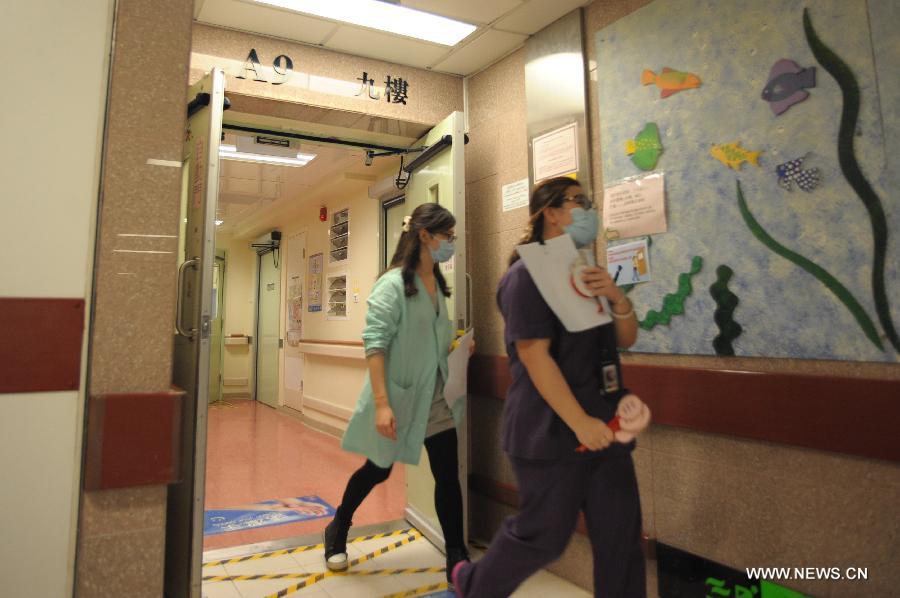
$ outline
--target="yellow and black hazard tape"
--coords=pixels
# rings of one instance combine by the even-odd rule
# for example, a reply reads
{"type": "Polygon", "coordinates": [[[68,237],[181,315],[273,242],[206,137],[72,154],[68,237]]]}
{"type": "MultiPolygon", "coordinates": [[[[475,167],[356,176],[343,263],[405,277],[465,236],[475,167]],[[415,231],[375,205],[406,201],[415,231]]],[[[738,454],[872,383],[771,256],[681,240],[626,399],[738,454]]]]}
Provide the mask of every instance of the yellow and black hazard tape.
{"type": "Polygon", "coordinates": [[[426,595],[437,591],[449,589],[449,584],[445,582],[438,583],[425,586],[398,593],[389,594],[381,597],[382,598],[408,598],[426,595]]]}
{"type": "MultiPolygon", "coordinates": [[[[330,577],[346,575],[347,571],[341,572],[328,571],[320,573],[316,573],[302,581],[286,588],[276,593],[267,596],[264,598],[282,598],[290,594],[294,593],[330,577]]],[[[409,536],[373,552],[353,560],[349,562],[349,567],[371,560],[414,541],[422,537],[418,531],[412,530],[409,536]]]]}
{"type": "MultiPolygon", "coordinates": [[[[211,567],[223,565],[231,565],[244,562],[266,558],[305,552],[324,548],[323,543],[315,544],[280,550],[249,555],[216,561],[212,561],[203,563],[203,567],[211,567]]],[[[413,528],[406,529],[360,537],[350,540],[350,543],[355,543],[407,534],[418,534],[419,532],[413,528]]]]}
{"type": "MultiPolygon", "coordinates": [[[[445,567],[427,567],[423,568],[397,568],[381,569],[334,572],[334,576],[384,576],[409,574],[442,573],[446,571],[445,567]]],[[[272,574],[266,574],[223,576],[207,576],[202,578],[203,582],[211,583],[229,581],[247,581],[264,580],[287,579],[304,579],[315,575],[318,573],[276,573],[272,574]]]]}

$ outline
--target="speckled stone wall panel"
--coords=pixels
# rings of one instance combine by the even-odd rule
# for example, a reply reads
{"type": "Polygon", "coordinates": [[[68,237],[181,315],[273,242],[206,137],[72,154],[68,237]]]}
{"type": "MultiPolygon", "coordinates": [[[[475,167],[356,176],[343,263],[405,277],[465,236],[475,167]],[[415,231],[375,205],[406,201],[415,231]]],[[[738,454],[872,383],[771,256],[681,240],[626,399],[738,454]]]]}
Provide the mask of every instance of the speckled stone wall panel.
{"type": "Polygon", "coordinates": [[[165,558],[165,537],[156,530],[140,530],[89,538],[84,541],[76,590],[78,598],[118,598],[124,596],[131,598],[160,598],[163,594],[162,564],[165,558]]]}
{"type": "Polygon", "coordinates": [[[653,460],[656,527],[657,539],[740,569],[746,566],[823,567],[869,567],[869,579],[866,583],[792,582],[791,586],[818,596],[890,596],[900,571],[896,556],[900,546],[894,514],[900,497],[900,466],[840,455],[701,434],[660,426],[655,428],[653,460]]]}
{"type": "MultiPolygon", "coordinates": [[[[151,159],[181,163],[185,119],[192,18],[191,4],[175,0],[118,0],[115,39],[109,96],[95,276],[95,311],[92,330],[90,394],[169,391],[171,383],[171,363],[181,183],[181,168],[146,164],[151,159]]],[[[82,494],[78,546],[76,595],[81,597],[144,596],[156,598],[162,596],[167,486],[153,486],[82,494]]]]}
{"type": "Polygon", "coordinates": [[[190,79],[192,83],[214,66],[222,67],[227,74],[226,90],[241,94],[401,119],[416,123],[437,124],[453,111],[463,110],[463,78],[332,51],[274,38],[256,36],[246,33],[199,24],[194,24],[190,79]],[[382,92],[386,76],[401,77],[409,83],[407,104],[388,103],[382,95],[380,100],[327,93],[315,90],[317,86],[333,85],[338,88],[357,83],[364,71],[375,81],[374,86],[382,92]],[[283,53],[293,60],[293,75],[287,83],[273,86],[272,60],[283,53]],[[260,60],[261,75],[268,80],[262,83],[251,78],[239,79],[235,76],[251,50],[255,49],[260,60]]]}
{"type": "Polygon", "coordinates": [[[148,159],[182,162],[191,15],[191,4],[173,0],[154,1],[124,0],[118,3],[115,45],[108,113],[96,276],[96,302],[92,341],[91,394],[118,392],[158,392],[167,390],[171,383],[172,324],[174,311],[176,259],[181,179],[181,168],[146,164],[148,159]],[[157,237],[125,237],[133,234],[153,235],[157,237]],[[134,251],[157,251],[163,253],[130,253],[134,251]]]}

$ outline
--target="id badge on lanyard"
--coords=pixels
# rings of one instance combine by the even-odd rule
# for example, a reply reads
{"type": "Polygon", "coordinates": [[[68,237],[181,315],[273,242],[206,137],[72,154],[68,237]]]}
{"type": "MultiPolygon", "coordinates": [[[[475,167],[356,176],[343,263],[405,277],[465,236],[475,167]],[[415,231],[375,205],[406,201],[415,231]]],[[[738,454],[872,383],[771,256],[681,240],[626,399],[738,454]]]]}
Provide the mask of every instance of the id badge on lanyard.
{"type": "Polygon", "coordinates": [[[617,365],[615,362],[609,362],[603,364],[601,368],[604,392],[607,394],[613,393],[619,391],[621,387],[617,365]]]}

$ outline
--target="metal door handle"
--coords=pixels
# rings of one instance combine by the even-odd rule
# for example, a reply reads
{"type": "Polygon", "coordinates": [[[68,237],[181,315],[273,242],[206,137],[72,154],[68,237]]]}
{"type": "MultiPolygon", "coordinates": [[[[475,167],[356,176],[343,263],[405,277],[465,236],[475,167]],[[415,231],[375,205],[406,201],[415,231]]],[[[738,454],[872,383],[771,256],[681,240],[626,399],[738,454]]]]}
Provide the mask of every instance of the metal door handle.
{"type": "Polygon", "coordinates": [[[199,256],[182,263],[179,267],[177,279],[176,302],[176,310],[175,325],[177,333],[185,337],[193,339],[197,332],[197,328],[191,328],[188,332],[184,328],[182,322],[183,296],[184,280],[184,273],[189,265],[196,270],[200,260],[199,256]]]}

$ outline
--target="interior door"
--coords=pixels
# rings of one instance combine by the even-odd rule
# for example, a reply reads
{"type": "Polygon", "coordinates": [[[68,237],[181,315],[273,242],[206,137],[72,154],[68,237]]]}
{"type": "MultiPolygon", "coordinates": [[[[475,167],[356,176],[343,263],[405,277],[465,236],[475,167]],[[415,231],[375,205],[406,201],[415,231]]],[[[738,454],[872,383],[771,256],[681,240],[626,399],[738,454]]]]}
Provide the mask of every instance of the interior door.
{"type": "Polygon", "coordinates": [[[225,86],[224,71],[215,69],[191,87],[188,125],[184,145],[184,160],[187,170],[183,222],[183,253],[178,271],[178,287],[173,365],[173,383],[185,391],[182,419],[181,482],[169,486],[167,512],[165,595],[170,598],[200,598],[204,503],[207,414],[210,372],[211,323],[213,312],[213,286],[215,218],[219,173],[219,150],[225,86]]]}
{"type": "Polygon", "coordinates": [[[279,359],[282,342],[280,332],[280,313],[281,295],[280,250],[274,250],[258,256],[258,273],[259,279],[257,299],[256,356],[255,392],[256,399],[273,408],[279,408],[279,359]]]}
{"type": "MultiPolygon", "coordinates": [[[[465,208],[465,157],[464,153],[465,137],[464,116],[463,112],[454,112],[437,125],[424,137],[417,141],[416,145],[432,145],[446,135],[452,135],[452,145],[435,156],[414,172],[405,190],[405,199],[402,210],[404,215],[410,214],[418,205],[428,202],[436,202],[450,210],[456,218],[456,252],[454,258],[442,265],[442,271],[453,293],[447,304],[451,319],[458,328],[465,328],[467,323],[466,237],[465,208]]],[[[434,482],[426,452],[423,447],[420,465],[406,467],[407,502],[406,517],[437,545],[443,547],[443,538],[434,505],[434,482]]],[[[467,430],[465,426],[457,430],[460,450],[460,469],[459,474],[464,504],[464,521],[467,521],[467,430]]],[[[397,217],[394,207],[392,216],[397,217]]]]}

